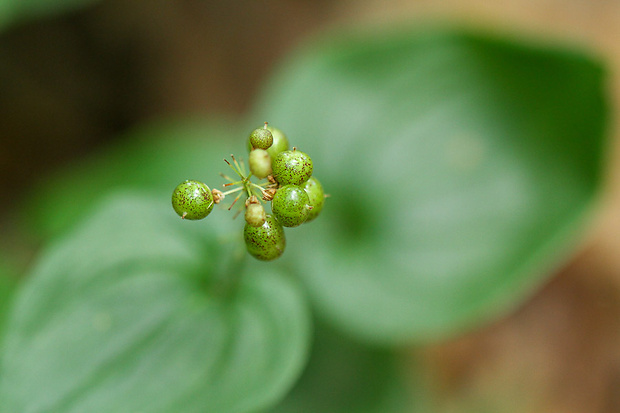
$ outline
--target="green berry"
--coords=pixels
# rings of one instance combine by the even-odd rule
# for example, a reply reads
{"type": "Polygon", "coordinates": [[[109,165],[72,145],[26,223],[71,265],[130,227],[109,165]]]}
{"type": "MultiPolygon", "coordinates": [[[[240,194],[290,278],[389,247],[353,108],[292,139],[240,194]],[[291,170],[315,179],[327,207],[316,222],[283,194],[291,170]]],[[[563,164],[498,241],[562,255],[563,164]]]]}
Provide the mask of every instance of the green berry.
{"type": "Polygon", "coordinates": [[[321,184],[315,177],[311,177],[305,184],[303,187],[309,198],[309,205],[313,207],[311,210],[309,210],[306,222],[309,222],[315,219],[319,214],[322,211],[325,199],[324,191],[321,184]]]}
{"type": "Polygon", "coordinates": [[[194,220],[199,220],[204,218],[209,215],[213,208],[214,204],[212,193],[208,186],[201,182],[194,180],[186,180],[175,188],[172,195],[172,206],[178,215],[185,219],[194,220]]]}
{"type": "Polygon", "coordinates": [[[275,158],[272,165],[273,169],[273,175],[280,185],[287,185],[291,184],[296,185],[300,185],[307,181],[311,177],[313,169],[313,163],[310,157],[305,153],[295,149],[281,152],[275,158]]]}
{"type": "Polygon", "coordinates": [[[267,150],[259,149],[255,149],[250,152],[249,157],[249,168],[253,175],[260,179],[264,179],[272,172],[271,159],[267,150]]]}
{"type": "Polygon", "coordinates": [[[266,219],[266,215],[265,211],[263,207],[260,203],[250,203],[247,207],[245,213],[245,222],[253,227],[261,227],[265,223],[266,219]]]}
{"type": "Polygon", "coordinates": [[[289,149],[289,144],[287,138],[282,131],[276,128],[270,127],[268,125],[268,129],[272,134],[273,138],[273,142],[272,146],[267,149],[268,152],[272,160],[280,153],[289,149]]]}
{"type": "Polygon", "coordinates": [[[309,211],[309,198],[307,193],[302,187],[295,185],[286,185],[277,190],[272,201],[272,210],[273,214],[284,227],[294,227],[302,224],[307,219],[309,211]]]}
{"type": "MultiPolygon", "coordinates": [[[[285,151],[289,149],[289,143],[287,138],[285,134],[279,129],[269,126],[267,128],[272,134],[273,140],[272,144],[267,150],[272,160],[281,152],[285,151]]],[[[247,145],[248,152],[252,152],[253,146],[248,138],[247,145]]]]}
{"type": "Polygon", "coordinates": [[[258,128],[254,130],[251,134],[249,138],[250,143],[253,148],[259,149],[263,149],[265,150],[272,146],[273,142],[273,136],[271,132],[265,127],[263,128],[258,128]]]}
{"type": "Polygon", "coordinates": [[[259,227],[254,227],[246,223],[244,230],[244,238],[247,250],[251,255],[260,260],[267,261],[273,260],[279,257],[284,251],[286,243],[284,231],[282,225],[271,215],[266,215],[266,219],[263,225],[259,227]]]}

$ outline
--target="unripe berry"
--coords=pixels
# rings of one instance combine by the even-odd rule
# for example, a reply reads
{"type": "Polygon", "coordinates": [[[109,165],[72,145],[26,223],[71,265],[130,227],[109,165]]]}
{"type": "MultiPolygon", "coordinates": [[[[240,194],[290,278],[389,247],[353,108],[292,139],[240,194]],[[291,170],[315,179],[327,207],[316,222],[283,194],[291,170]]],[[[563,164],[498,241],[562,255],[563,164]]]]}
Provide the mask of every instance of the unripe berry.
{"type": "Polygon", "coordinates": [[[298,185],[302,184],[308,180],[312,174],[313,170],[313,163],[311,158],[305,153],[298,150],[297,149],[280,152],[273,161],[273,174],[275,178],[280,185],[290,185],[288,184],[298,185]]]}
{"type": "Polygon", "coordinates": [[[265,211],[263,207],[260,203],[251,203],[246,207],[245,216],[245,222],[253,227],[260,227],[265,223],[266,219],[266,215],[265,211]]]}
{"type": "Polygon", "coordinates": [[[272,171],[271,163],[271,159],[269,155],[267,150],[259,149],[255,149],[250,152],[249,157],[249,168],[253,175],[260,179],[266,178],[272,171]]]}
{"type": "MultiPolygon", "coordinates": [[[[289,143],[287,138],[285,134],[279,129],[269,126],[267,128],[272,134],[273,140],[272,144],[267,150],[272,160],[273,161],[278,154],[289,149],[289,143]]],[[[248,152],[252,152],[253,146],[248,138],[247,145],[248,152]]]]}
{"type": "Polygon", "coordinates": [[[307,223],[315,219],[319,214],[322,211],[325,200],[325,196],[323,188],[321,184],[315,177],[311,177],[304,185],[303,187],[309,198],[309,205],[313,207],[308,213],[306,220],[307,223]]]}
{"type": "Polygon", "coordinates": [[[285,249],[286,243],[284,231],[282,225],[271,215],[267,215],[265,223],[259,227],[254,227],[246,223],[244,230],[244,239],[247,250],[251,255],[260,260],[267,261],[273,260],[281,256],[285,249]]]}
{"type": "Polygon", "coordinates": [[[271,131],[273,138],[273,142],[272,146],[267,149],[267,153],[268,152],[272,160],[280,153],[289,149],[289,145],[288,140],[285,134],[279,129],[268,126],[267,129],[271,131]]]}
{"type": "Polygon", "coordinates": [[[178,215],[185,219],[192,220],[197,220],[202,219],[209,215],[213,208],[214,204],[214,200],[211,191],[207,185],[201,182],[193,180],[186,180],[175,188],[172,195],[172,206],[178,215]]]}
{"type": "Polygon", "coordinates": [[[272,210],[273,214],[284,227],[294,227],[300,225],[306,221],[309,211],[309,198],[307,193],[302,187],[295,185],[287,185],[278,189],[272,201],[272,210]]]}
{"type": "Polygon", "coordinates": [[[260,149],[267,149],[272,146],[273,142],[273,136],[271,132],[265,127],[263,128],[258,128],[254,130],[251,134],[249,139],[251,144],[253,148],[260,149]]]}

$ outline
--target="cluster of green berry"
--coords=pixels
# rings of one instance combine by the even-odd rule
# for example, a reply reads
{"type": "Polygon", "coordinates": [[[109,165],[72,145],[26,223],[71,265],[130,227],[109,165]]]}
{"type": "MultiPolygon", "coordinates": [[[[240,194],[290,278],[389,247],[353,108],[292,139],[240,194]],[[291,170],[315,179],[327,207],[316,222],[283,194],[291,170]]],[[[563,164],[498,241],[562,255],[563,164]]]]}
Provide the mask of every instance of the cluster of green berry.
{"type": "Polygon", "coordinates": [[[290,151],[287,137],[278,129],[271,127],[265,122],[264,127],[255,129],[250,135],[248,142],[249,158],[249,173],[245,170],[245,165],[232,156],[232,163],[224,159],[238,177],[234,179],[221,174],[228,182],[224,188],[234,187],[224,192],[216,189],[211,190],[206,184],[193,180],[188,180],[178,185],[174,190],[172,196],[172,204],[175,211],[184,219],[195,220],[203,219],[211,213],[215,204],[219,203],[228,195],[239,192],[228,209],[232,209],[242,195],[246,195],[244,238],[248,252],[257,259],[266,261],[278,258],[284,251],[286,243],[283,227],[295,227],[315,219],[323,209],[325,195],[321,184],[313,175],[313,161],[307,154],[294,148],[290,151]],[[263,202],[271,202],[271,214],[266,213],[263,202]],[[252,175],[263,182],[258,184],[251,181],[252,175]]]}

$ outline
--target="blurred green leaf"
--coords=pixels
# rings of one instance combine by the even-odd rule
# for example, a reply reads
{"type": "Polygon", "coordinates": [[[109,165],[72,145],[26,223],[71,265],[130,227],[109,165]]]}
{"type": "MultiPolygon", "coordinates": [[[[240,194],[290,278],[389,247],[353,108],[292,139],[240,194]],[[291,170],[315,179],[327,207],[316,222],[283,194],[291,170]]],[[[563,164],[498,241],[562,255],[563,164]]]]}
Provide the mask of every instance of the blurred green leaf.
{"type": "Polygon", "coordinates": [[[202,222],[180,221],[166,201],[133,197],[120,197],[109,201],[71,235],[48,250],[18,293],[8,325],[0,375],[0,412],[249,412],[268,407],[284,395],[296,380],[306,360],[309,341],[309,314],[298,284],[270,266],[244,266],[246,254],[240,235],[239,223],[211,216],[202,222]]]}
{"type": "Polygon", "coordinates": [[[99,0],[56,0],[52,1],[48,0],[0,0],[0,29],[3,29],[15,23],[30,19],[39,18],[49,15],[54,15],[73,10],[94,3],[99,0]]]}
{"type": "Polygon", "coordinates": [[[305,371],[293,389],[279,405],[264,413],[411,413],[419,410],[428,403],[427,393],[422,385],[411,378],[415,366],[404,363],[403,357],[399,357],[394,351],[367,347],[320,325],[315,330],[315,338],[310,359],[305,371]],[[412,371],[405,372],[405,367],[412,371]]]}
{"type": "Polygon", "coordinates": [[[400,32],[338,35],[313,44],[295,56],[275,75],[258,104],[257,119],[269,119],[287,133],[292,144],[313,156],[315,174],[330,195],[320,219],[291,233],[286,258],[299,269],[321,314],[340,327],[367,340],[389,343],[435,339],[470,328],[513,307],[539,285],[576,245],[599,187],[606,117],[602,69],[598,63],[575,52],[491,38],[459,31],[440,30],[423,33],[400,32]]]}
{"type": "Polygon", "coordinates": [[[130,190],[151,191],[155,196],[169,198],[177,185],[188,178],[205,182],[212,188],[218,187],[225,181],[218,176],[219,172],[228,172],[223,159],[233,152],[244,151],[245,133],[239,133],[234,125],[226,122],[195,119],[180,119],[159,121],[139,127],[118,138],[118,142],[45,179],[31,191],[32,195],[27,198],[22,209],[24,220],[37,235],[46,238],[52,238],[67,230],[104,197],[114,190],[130,190]]]}
{"type": "Polygon", "coordinates": [[[10,302],[17,285],[17,280],[13,266],[1,253],[0,256],[0,343],[4,334],[4,328],[7,317],[7,314],[10,302]]]}

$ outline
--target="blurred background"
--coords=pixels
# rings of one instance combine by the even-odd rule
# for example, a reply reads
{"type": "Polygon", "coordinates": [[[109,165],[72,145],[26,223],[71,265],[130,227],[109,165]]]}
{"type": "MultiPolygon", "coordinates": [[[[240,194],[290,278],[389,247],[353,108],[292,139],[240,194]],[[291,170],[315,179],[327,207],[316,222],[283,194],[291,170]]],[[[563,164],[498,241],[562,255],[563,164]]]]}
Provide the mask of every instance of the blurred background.
{"type": "Polygon", "coordinates": [[[434,387],[442,394],[441,411],[456,411],[458,405],[480,406],[480,411],[494,411],[496,399],[512,394],[527,412],[620,412],[620,182],[619,109],[620,95],[620,2],[609,0],[502,0],[493,2],[478,0],[332,0],[212,1],[186,0],[172,2],[103,0],[78,10],[14,25],[0,35],[0,183],[4,201],[0,206],[0,249],[6,251],[20,270],[27,268],[37,249],[36,234],[26,235],[17,228],[20,201],[37,182],[63,166],[106,147],[133,126],[154,119],[186,114],[241,117],[251,106],[260,86],[280,60],[308,37],[332,27],[357,24],[386,25],[405,20],[427,24],[431,22],[451,22],[524,37],[576,45],[591,50],[605,61],[609,70],[609,93],[613,106],[609,133],[612,138],[605,195],[596,221],[578,253],[542,290],[507,318],[462,337],[422,348],[421,353],[434,387]]]}

